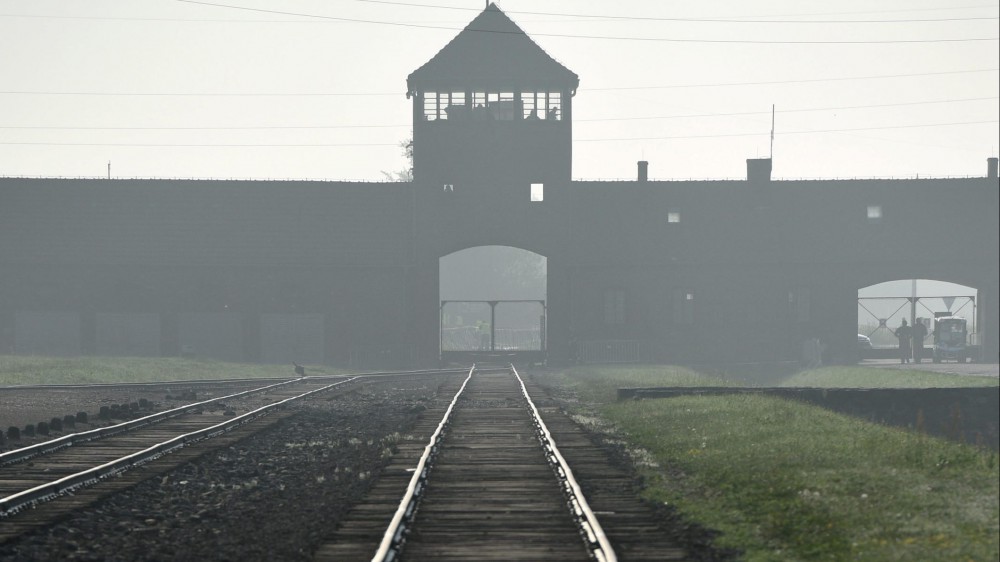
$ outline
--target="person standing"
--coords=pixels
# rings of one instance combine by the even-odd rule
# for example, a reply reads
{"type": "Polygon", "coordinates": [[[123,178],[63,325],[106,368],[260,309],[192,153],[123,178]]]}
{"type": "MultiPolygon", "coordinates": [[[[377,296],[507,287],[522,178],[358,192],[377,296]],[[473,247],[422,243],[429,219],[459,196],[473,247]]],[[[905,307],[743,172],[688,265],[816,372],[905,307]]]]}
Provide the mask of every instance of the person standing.
{"type": "Polygon", "coordinates": [[[915,363],[920,363],[923,352],[924,341],[928,333],[926,326],[921,319],[916,319],[912,328],[912,343],[913,359],[915,363]]]}
{"type": "Polygon", "coordinates": [[[910,362],[911,352],[911,338],[913,333],[911,328],[907,325],[907,321],[903,319],[899,328],[898,328],[893,332],[896,337],[897,336],[900,356],[900,362],[903,364],[910,362]]]}

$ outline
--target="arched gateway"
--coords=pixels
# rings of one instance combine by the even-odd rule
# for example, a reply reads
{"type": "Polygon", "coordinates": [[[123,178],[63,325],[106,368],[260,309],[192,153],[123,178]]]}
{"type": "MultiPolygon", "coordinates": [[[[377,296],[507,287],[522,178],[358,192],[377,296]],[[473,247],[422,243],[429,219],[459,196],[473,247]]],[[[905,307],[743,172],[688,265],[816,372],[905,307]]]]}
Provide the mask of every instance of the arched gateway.
{"type": "Polygon", "coordinates": [[[766,361],[797,358],[803,337],[823,338],[835,358],[855,358],[857,289],[882,279],[931,278],[956,281],[979,290],[977,314],[984,360],[998,360],[998,185],[996,159],[990,159],[987,177],[958,179],[771,181],[771,160],[748,160],[746,181],[647,181],[643,162],[634,181],[571,182],[573,101],[579,78],[544,52],[492,3],[446,46],[407,78],[407,95],[413,106],[414,181],[405,183],[0,179],[0,352],[6,353],[190,355],[256,361],[315,363],[430,363],[438,360],[440,312],[438,258],[467,247],[493,245],[519,247],[547,257],[547,346],[552,362],[599,357],[600,350],[663,362],[766,361]]]}

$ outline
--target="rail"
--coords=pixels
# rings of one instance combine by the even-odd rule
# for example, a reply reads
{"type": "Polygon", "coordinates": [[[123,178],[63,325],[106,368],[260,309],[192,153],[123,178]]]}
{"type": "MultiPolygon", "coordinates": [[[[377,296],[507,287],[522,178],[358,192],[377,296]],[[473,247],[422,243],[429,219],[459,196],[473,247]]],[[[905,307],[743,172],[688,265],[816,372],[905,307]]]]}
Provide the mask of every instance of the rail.
{"type": "Polygon", "coordinates": [[[458,392],[454,396],[445,413],[425,448],[419,460],[399,506],[394,514],[375,554],[372,559],[373,562],[390,562],[396,559],[402,546],[404,534],[415,513],[415,509],[423,491],[424,484],[427,478],[429,469],[428,464],[433,457],[437,455],[440,442],[443,438],[444,431],[451,421],[451,416],[459,398],[464,391],[477,366],[472,365],[458,392]]]}
{"type": "MultiPolygon", "coordinates": [[[[359,373],[354,375],[324,375],[290,379],[285,379],[281,382],[270,385],[186,405],[114,425],[82,432],[74,433],[40,443],[6,452],[0,454],[0,467],[22,462],[39,455],[47,454],[72,445],[118,435],[188,413],[192,410],[217,402],[239,398],[266,391],[290,384],[329,378],[353,378],[426,374],[437,373],[461,372],[458,370],[413,370],[409,371],[398,371],[359,373]]],[[[126,386],[142,386],[153,385],[157,386],[186,383],[191,381],[178,381],[170,383],[130,383],[126,386]]],[[[222,381],[200,380],[195,382],[206,384],[212,382],[251,382],[257,379],[230,379],[222,381]]],[[[78,385],[45,385],[46,388],[72,388],[83,387],[78,385]]],[[[86,386],[110,387],[123,386],[119,384],[99,384],[86,386]]],[[[30,388],[28,387],[6,387],[10,388],[30,388]]]]}
{"type": "Polygon", "coordinates": [[[546,452],[546,457],[553,466],[560,479],[578,525],[581,529],[591,552],[598,561],[605,562],[617,562],[617,557],[600,524],[585,497],[568,464],[560,452],[537,408],[529,395],[523,380],[512,363],[509,367],[517,379],[531,412],[539,438],[546,452]]]}
{"type": "Polygon", "coordinates": [[[355,380],[355,376],[323,387],[264,406],[224,422],[193,432],[181,435],[109,462],[0,499],[0,519],[13,515],[25,507],[62,495],[155,459],[192,443],[213,437],[259,418],[289,403],[355,380]]]}
{"type": "Polygon", "coordinates": [[[76,444],[114,436],[185,414],[195,409],[220,401],[243,397],[299,382],[304,379],[292,379],[286,381],[233,394],[190,404],[110,426],[72,434],[0,454],[0,467],[6,466],[27,460],[36,456],[49,453],[76,444]]]}
{"type": "MultiPolygon", "coordinates": [[[[552,436],[530,396],[522,378],[512,364],[504,370],[513,374],[527,403],[539,441],[543,448],[548,462],[559,479],[573,517],[593,557],[601,562],[617,562],[617,557],[594,513],[588,503],[566,460],[559,451],[552,436]]],[[[446,430],[450,423],[457,403],[477,368],[473,365],[462,385],[451,401],[436,429],[430,438],[419,460],[402,499],[383,536],[372,562],[393,562],[400,556],[408,527],[412,523],[428,477],[431,463],[437,455],[446,430]]]]}

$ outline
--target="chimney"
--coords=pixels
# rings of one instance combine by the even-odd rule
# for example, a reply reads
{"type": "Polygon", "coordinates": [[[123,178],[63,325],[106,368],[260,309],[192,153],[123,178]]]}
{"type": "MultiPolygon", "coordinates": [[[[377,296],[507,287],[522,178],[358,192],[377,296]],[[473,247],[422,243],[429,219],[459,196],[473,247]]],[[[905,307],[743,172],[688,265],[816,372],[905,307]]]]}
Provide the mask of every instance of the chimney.
{"type": "Polygon", "coordinates": [[[765,159],[747,159],[747,180],[752,183],[765,183],[770,181],[772,169],[772,161],[769,157],[765,159]]]}
{"type": "Polygon", "coordinates": [[[988,162],[988,168],[987,177],[990,179],[998,179],[998,157],[991,157],[987,160],[988,162]]]}
{"type": "Polygon", "coordinates": [[[638,182],[646,182],[648,179],[648,161],[638,161],[638,182]]]}

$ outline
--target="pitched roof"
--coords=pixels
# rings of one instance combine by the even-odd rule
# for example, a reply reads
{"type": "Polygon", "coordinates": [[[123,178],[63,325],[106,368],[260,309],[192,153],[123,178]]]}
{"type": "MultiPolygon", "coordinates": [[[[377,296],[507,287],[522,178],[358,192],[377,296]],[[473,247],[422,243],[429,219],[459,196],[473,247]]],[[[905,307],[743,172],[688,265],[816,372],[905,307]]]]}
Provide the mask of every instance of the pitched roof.
{"type": "Polygon", "coordinates": [[[532,40],[504,13],[494,3],[490,3],[474,20],[429,61],[409,75],[407,80],[408,92],[475,89],[492,90],[536,89],[561,90],[567,89],[574,93],[579,84],[578,76],[550,56],[532,40]]]}

